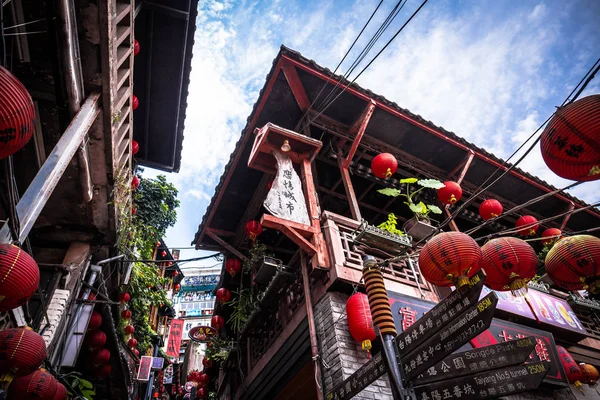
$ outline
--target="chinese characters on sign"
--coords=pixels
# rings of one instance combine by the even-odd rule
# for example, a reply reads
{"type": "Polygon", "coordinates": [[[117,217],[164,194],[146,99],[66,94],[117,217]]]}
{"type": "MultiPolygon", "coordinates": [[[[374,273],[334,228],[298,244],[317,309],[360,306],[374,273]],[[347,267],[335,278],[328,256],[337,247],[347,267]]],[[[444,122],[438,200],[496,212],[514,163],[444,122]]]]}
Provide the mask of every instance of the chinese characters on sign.
{"type": "Polygon", "coordinates": [[[182,337],[183,330],[184,320],[178,319],[173,319],[171,322],[168,341],[167,342],[167,348],[166,352],[167,356],[172,357],[179,357],[180,348],[182,337]]]}
{"type": "Polygon", "coordinates": [[[346,380],[338,385],[326,395],[325,400],[343,400],[350,399],[360,392],[385,373],[387,370],[384,359],[381,352],[380,352],[360,368],[346,380]]]}
{"type": "Polygon", "coordinates": [[[310,225],[310,221],[306,206],[305,198],[302,189],[302,184],[298,175],[294,169],[292,162],[288,156],[275,151],[273,154],[277,162],[277,174],[264,202],[264,207],[272,214],[277,217],[306,225],[310,225]]]}
{"type": "Polygon", "coordinates": [[[147,356],[142,356],[140,360],[140,361],[137,380],[144,381],[148,381],[151,372],[152,362],[153,357],[147,356]]]}
{"type": "Polygon", "coordinates": [[[207,326],[197,326],[191,329],[190,329],[188,333],[189,337],[192,341],[199,342],[210,342],[213,337],[217,335],[217,333],[215,329],[211,327],[207,326]]]}

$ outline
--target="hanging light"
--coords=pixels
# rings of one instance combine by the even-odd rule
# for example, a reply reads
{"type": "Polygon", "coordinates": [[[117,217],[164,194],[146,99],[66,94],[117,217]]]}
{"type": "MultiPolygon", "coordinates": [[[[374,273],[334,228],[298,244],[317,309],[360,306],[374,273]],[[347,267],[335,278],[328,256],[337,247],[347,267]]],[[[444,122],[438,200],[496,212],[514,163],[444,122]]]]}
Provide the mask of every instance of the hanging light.
{"type": "Polygon", "coordinates": [[[549,169],[562,178],[578,181],[590,181],[600,179],[600,141],[598,133],[600,129],[600,95],[596,94],[578,100],[558,109],[544,130],[540,138],[541,153],[544,160],[549,169]]]}
{"type": "Polygon", "coordinates": [[[421,250],[419,257],[419,267],[424,278],[429,282],[438,286],[450,286],[454,285],[458,288],[468,285],[469,277],[473,276],[480,268],[480,261],[482,254],[481,250],[473,238],[463,233],[453,231],[438,234],[428,241],[421,250]]]}
{"type": "Polygon", "coordinates": [[[372,342],[376,337],[368,297],[362,293],[355,293],[347,300],[346,307],[346,311],[348,323],[348,327],[354,340],[361,342],[362,349],[367,351],[368,358],[370,355],[370,351],[372,347],[372,342]]]}
{"type": "Polygon", "coordinates": [[[246,222],[245,228],[245,232],[248,237],[253,241],[262,233],[263,229],[262,225],[257,221],[253,220],[246,222]]]}
{"type": "Polygon", "coordinates": [[[285,139],[281,147],[281,151],[284,152],[289,152],[291,149],[291,147],[289,143],[289,140],[285,139]]]}
{"type": "Polygon", "coordinates": [[[20,248],[11,244],[0,244],[0,311],[8,311],[18,307],[26,303],[37,289],[40,279],[39,267],[32,257],[20,248]]]}
{"type": "Polygon", "coordinates": [[[582,371],[571,355],[563,346],[557,345],[556,347],[560,360],[568,379],[569,383],[573,384],[577,388],[582,391],[581,385],[581,381],[583,377],[582,371]]]}
{"type": "Polygon", "coordinates": [[[241,264],[240,260],[233,258],[229,258],[226,262],[226,270],[233,278],[241,269],[241,264]]]}
{"type": "Polygon", "coordinates": [[[537,256],[533,248],[523,240],[512,237],[505,237],[490,240],[482,248],[482,256],[480,264],[487,276],[484,284],[493,290],[502,291],[511,290],[512,294],[516,296],[524,296],[527,292],[527,283],[535,275],[538,264],[537,256]]]}
{"type": "Polygon", "coordinates": [[[2,89],[0,92],[0,159],[5,158],[15,153],[26,145],[33,135],[35,128],[35,109],[31,96],[21,82],[10,72],[6,69],[0,66],[0,86],[2,89]]]}
{"type": "Polygon", "coordinates": [[[167,254],[166,250],[162,250],[161,255],[161,257],[166,257],[167,255],[167,254]]]}
{"type": "Polygon", "coordinates": [[[555,228],[548,228],[541,234],[542,238],[548,238],[550,239],[543,240],[542,243],[545,247],[559,240],[562,233],[561,229],[555,228]]]}
{"type": "Polygon", "coordinates": [[[46,347],[44,339],[40,335],[29,328],[14,328],[0,331],[0,374],[7,373],[11,373],[19,376],[31,374],[38,369],[43,362],[47,355],[46,347]]]}
{"type": "Polygon", "coordinates": [[[580,363],[579,366],[581,370],[583,377],[582,382],[588,384],[590,387],[595,389],[598,394],[597,382],[600,378],[600,375],[598,370],[593,365],[584,363],[580,363]]]}
{"type": "Polygon", "coordinates": [[[462,189],[458,183],[452,181],[444,182],[444,187],[437,190],[438,197],[442,203],[447,204],[454,204],[461,199],[462,195],[462,189]]]}
{"type": "Polygon", "coordinates": [[[231,293],[228,289],[224,288],[219,288],[216,293],[216,298],[218,302],[222,304],[228,302],[231,298],[231,293]]]}
{"type": "Polygon", "coordinates": [[[539,224],[535,224],[539,221],[536,218],[530,215],[526,215],[519,218],[516,223],[516,228],[522,228],[517,231],[521,236],[525,237],[534,236],[539,228],[539,224]]]}
{"type": "Polygon", "coordinates": [[[23,399],[52,400],[57,390],[57,380],[50,374],[42,370],[38,370],[28,375],[14,378],[10,384],[8,391],[8,399],[23,399]]]}
{"type": "Polygon", "coordinates": [[[479,209],[479,213],[483,220],[488,220],[497,217],[502,214],[503,210],[502,204],[498,200],[492,199],[487,199],[481,203],[479,209]]]}
{"type": "Polygon", "coordinates": [[[600,294],[600,238],[589,235],[576,235],[560,239],[551,249],[546,256],[545,263],[546,271],[550,278],[559,286],[572,291],[586,289],[595,294],[600,294]]]}
{"type": "Polygon", "coordinates": [[[396,158],[390,153],[381,153],[374,157],[371,163],[371,170],[375,176],[384,179],[389,178],[396,172],[398,165],[396,158]]]}

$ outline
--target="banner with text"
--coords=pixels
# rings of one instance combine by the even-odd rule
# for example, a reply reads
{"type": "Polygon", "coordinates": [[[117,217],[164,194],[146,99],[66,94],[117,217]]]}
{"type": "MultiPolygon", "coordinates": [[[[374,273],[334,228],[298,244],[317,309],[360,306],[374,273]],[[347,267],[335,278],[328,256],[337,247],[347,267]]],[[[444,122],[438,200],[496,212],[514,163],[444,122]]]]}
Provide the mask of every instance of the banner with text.
{"type": "Polygon", "coordinates": [[[171,322],[168,340],[167,343],[167,349],[166,354],[170,357],[179,357],[181,343],[183,331],[184,320],[178,319],[173,319],[171,322]]]}

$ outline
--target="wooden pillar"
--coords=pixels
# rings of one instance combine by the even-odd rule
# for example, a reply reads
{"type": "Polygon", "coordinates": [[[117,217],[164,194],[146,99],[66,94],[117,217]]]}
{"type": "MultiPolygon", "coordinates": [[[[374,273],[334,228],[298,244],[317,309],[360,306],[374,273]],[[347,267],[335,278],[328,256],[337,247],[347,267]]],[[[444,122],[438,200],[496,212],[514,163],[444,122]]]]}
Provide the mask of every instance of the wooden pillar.
{"type": "Polygon", "coordinates": [[[360,222],[362,219],[357,197],[356,196],[348,169],[345,165],[341,151],[338,151],[337,158],[338,164],[340,171],[350,209],[351,214],[353,219],[360,222]]]}

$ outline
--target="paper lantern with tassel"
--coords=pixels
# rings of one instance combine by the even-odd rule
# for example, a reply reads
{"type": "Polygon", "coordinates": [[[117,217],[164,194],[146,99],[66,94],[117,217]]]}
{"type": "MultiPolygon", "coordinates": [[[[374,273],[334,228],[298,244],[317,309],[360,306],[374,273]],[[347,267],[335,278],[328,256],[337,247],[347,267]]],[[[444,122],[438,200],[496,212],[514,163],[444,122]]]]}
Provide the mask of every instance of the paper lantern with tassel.
{"type": "Polygon", "coordinates": [[[110,361],[111,354],[109,350],[107,349],[100,349],[98,350],[97,350],[92,354],[91,361],[93,367],[100,367],[106,364],[110,361]]]}
{"type": "Polygon", "coordinates": [[[362,349],[367,351],[368,358],[370,356],[370,351],[372,347],[371,341],[375,340],[376,336],[368,299],[367,295],[360,293],[355,293],[347,300],[346,307],[346,311],[349,329],[354,340],[361,342],[362,349]]]}
{"type": "Polygon", "coordinates": [[[455,285],[458,289],[468,284],[469,280],[468,278],[472,276],[480,269],[481,249],[474,239],[464,233],[452,231],[438,234],[429,240],[422,248],[419,257],[419,267],[424,278],[429,282],[438,286],[450,286],[455,285]]]}
{"type": "Polygon", "coordinates": [[[533,248],[523,240],[512,237],[503,237],[501,238],[493,239],[486,243],[482,248],[482,256],[480,265],[487,275],[485,285],[494,290],[499,291],[504,291],[511,290],[512,294],[516,296],[524,296],[527,292],[527,283],[535,275],[538,264],[538,258],[533,248]]]}
{"type": "Polygon", "coordinates": [[[39,334],[28,328],[15,328],[0,331],[0,373],[12,373],[19,376],[31,374],[39,368],[47,355],[46,347],[44,339],[39,334]]]}
{"type": "Polygon", "coordinates": [[[211,327],[217,330],[218,332],[224,325],[224,319],[222,316],[216,315],[211,318],[211,327]]]}
{"type": "Polygon", "coordinates": [[[0,244],[0,311],[9,311],[22,305],[28,301],[37,288],[40,280],[39,268],[37,264],[31,256],[20,248],[11,244],[0,244]]]}
{"type": "Polygon", "coordinates": [[[600,94],[596,94],[582,98],[558,109],[555,114],[545,128],[540,138],[540,144],[542,156],[549,169],[562,178],[578,181],[590,181],[600,179],[600,119],[600,94]]]}
{"type": "Polygon", "coordinates": [[[595,294],[600,294],[600,238],[589,235],[577,235],[569,237],[563,238],[551,248],[546,256],[545,263],[546,271],[550,278],[559,286],[565,289],[572,290],[579,290],[586,289],[595,294]]]}
{"type": "Polygon", "coordinates": [[[53,400],[57,390],[58,383],[52,375],[42,370],[37,370],[31,374],[13,379],[8,389],[8,399],[33,400],[53,400]]]}
{"type": "Polygon", "coordinates": [[[392,154],[386,153],[381,153],[374,157],[371,163],[371,169],[373,173],[376,177],[384,179],[389,178],[396,172],[398,165],[396,158],[392,154]]]}
{"type": "Polygon", "coordinates": [[[263,229],[262,225],[257,221],[253,220],[246,222],[245,228],[245,232],[248,237],[253,241],[262,233],[263,229]]]}
{"type": "Polygon", "coordinates": [[[139,41],[136,39],[134,39],[134,48],[133,46],[134,52],[134,56],[137,56],[141,50],[141,47],[139,41]]]}
{"type": "Polygon", "coordinates": [[[534,236],[539,228],[539,224],[537,224],[538,220],[534,217],[530,215],[526,215],[519,218],[516,223],[517,232],[524,237],[534,236]]]}
{"type": "Polygon", "coordinates": [[[218,302],[222,304],[228,302],[231,298],[231,293],[228,289],[224,288],[219,288],[216,293],[216,298],[218,302]]]}
{"type": "Polygon", "coordinates": [[[130,310],[123,310],[121,313],[121,315],[122,319],[126,320],[130,319],[132,314],[130,310]]]}
{"type": "Polygon", "coordinates": [[[58,382],[57,383],[57,390],[52,400],[67,400],[68,392],[65,386],[58,382]]]}
{"type": "Polygon", "coordinates": [[[139,144],[136,140],[132,140],[131,147],[132,155],[136,155],[139,151],[139,144]]]}
{"type": "Polygon", "coordinates": [[[138,343],[136,339],[134,338],[132,338],[128,340],[127,345],[131,348],[132,348],[136,347],[138,343]]]}
{"type": "Polygon", "coordinates": [[[462,195],[462,189],[458,183],[452,181],[444,182],[444,187],[437,190],[438,197],[442,203],[447,204],[454,204],[461,199],[462,195]]]}
{"type": "Polygon", "coordinates": [[[584,363],[580,363],[579,366],[581,370],[583,377],[582,382],[589,385],[590,387],[595,389],[597,393],[599,393],[597,387],[597,382],[600,378],[600,374],[598,370],[593,365],[584,363]]]}
{"type": "Polygon", "coordinates": [[[479,209],[479,213],[483,220],[488,220],[497,217],[502,214],[503,210],[503,206],[498,200],[492,199],[487,199],[481,203],[479,209]]]}
{"type": "Polygon", "coordinates": [[[102,317],[100,313],[96,311],[95,311],[91,314],[90,319],[88,325],[88,331],[92,331],[97,329],[101,326],[102,322],[102,317]]]}
{"type": "Polygon", "coordinates": [[[32,137],[35,129],[35,110],[33,101],[29,93],[21,82],[10,72],[6,69],[0,66],[0,104],[0,159],[8,157],[24,147],[32,137]]]}
{"type": "Polygon", "coordinates": [[[541,234],[542,238],[549,238],[547,239],[542,241],[543,246],[547,246],[559,240],[562,233],[561,229],[555,228],[548,228],[541,234]]]}
{"type": "Polygon", "coordinates": [[[563,346],[557,345],[556,347],[559,357],[559,358],[567,376],[568,381],[581,391],[581,380],[583,379],[583,375],[581,370],[579,366],[570,354],[563,346]]]}
{"type": "Polygon", "coordinates": [[[131,297],[130,294],[125,292],[120,295],[120,301],[123,305],[124,304],[129,302],[131,297]]]}
{"type": "Polygon", "coordinates": [[[134,333],[135,331],[135,330],[134,326],[130,325],[127,325],[124,330],[127,335],[130,335],[134,333]]]}
{"type": "Polygon", "coordinates": [[[132,95],[131,104],[132,110],[136,110],[139,106],[139,100],[136,95],[132,95]]]}
{"type": "Polygon", "coordinates": [[[226,269],[229,274],[233,277],[241,270],[241,264],[240,260],[233,258],[229,258],[226,262],[226,269]]]}
{"type": "Polygon", "coordinates": [[[103,348],[107,341],[107,337],[105,333],[99,330],[95,330],[88,333],[85,338],[85,344],[90,351],[103,348]]]}
{"type": "Polygon", "coordinates": [[[140,184],[140,180],[137,175],[136,177],[135,174],[132,179],[131,187],[135,190],[138,189],[138,188],[140,184]]]}

